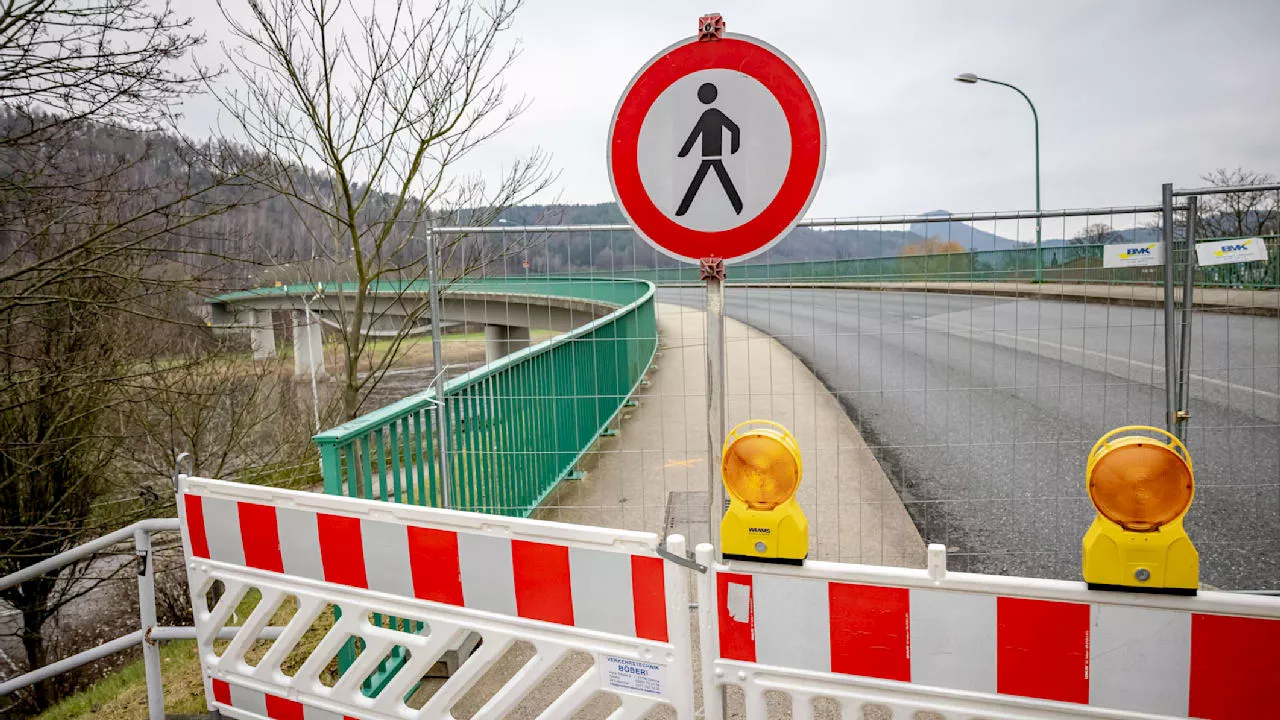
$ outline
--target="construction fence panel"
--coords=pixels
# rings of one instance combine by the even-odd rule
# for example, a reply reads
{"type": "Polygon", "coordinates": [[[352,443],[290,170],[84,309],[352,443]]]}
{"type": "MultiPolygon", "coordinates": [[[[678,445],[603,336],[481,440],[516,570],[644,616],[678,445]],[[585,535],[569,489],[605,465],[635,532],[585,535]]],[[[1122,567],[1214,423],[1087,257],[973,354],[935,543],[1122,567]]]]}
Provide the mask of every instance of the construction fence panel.
{"type": "MultiPolygon", "coordinates": [[[[1085,458],[1098,436],[1123,424],[1165,425],[1170,412],[1163,265],[1102,268],[1106,247],[1148,247],[1166,237],[1159,205],[1145,207],[894,218],[807,219],[766,254],[726,268],[728,426],[753,417],[781,421],[799,440],[806,474],[797,496],[809,517],[809,559],[921,566],[926,543],[946,543],[955,569],[1056,579],[1079,579],[1080,541],[1095,513],[1084,485],[1085,458]]],[[[718,483],[718,447],[707,439],[704,292],[693,268],[665,258],[623,225],[523,225],[515,219],[489,228],[435,228],[441,237],[456,238],[453,263],[494,297],[583,295],[619,305],[609,323],[584,324],[579,331],[531,327],[531,346],[487,365],[474,325],[451,328],[442,340],[451,378],[443,403],[421,391],[320,436],[328,492],[439,504],[439,415],[443,405],[454,507],[666,534],[674,529],[699,542],[714,538],[706,492],[718,483]],[[426,481],[412,496],[395,488],[407,468],[426,481]]],[[[1264,262],[1192,267],[1197,310],[1190,328],[1185,436],[1197,468],[1197,496],[1186,522],[1201,554],[1202,582],[1224,589],[1280,589],[1280,373],[1274,226],[1244,227],[1270,249],[1264,262]]],[[[1179,200],[1170,223],[1172,274],[1180,285],[1187,256],[1184,206],[1179,200]]],[[[1219,209],[1203,201],[1194,238],[1223,237],[1219,209]]]]}
{"type": "MultiPolygon", "coordinates": [[[[780,421],[798,436],[806,470],[798,497],[809,518],[811,559],[921,566],[929,542],[947,545],[955,568],[977,572],[1066,579],[1080,578],[1080,541],[1095,513],[1086,493],[1084,471],[1089,448],[1106,431],[1126,425],[1169,425],[1164,265],[1103,267],[1106,248],[1151,250],[1166,234],[1158,206],[1040,212],[1040,246],[1036,250],[1036,213],[807,220],[766,254],[727,266],[725,305],[729,323],[727,386],[729,425],[755,417],[780,421]],[[1043,281],[1034,282],[1038,257],[1043,281]],[[826,254],[830,260],[794,260],[826,254]]],[[[1265,261],[1191,268],[1196,307],[1191,327],[1186,436],[1197,472],[1197,496],[1186,525],[1201,555],[1202,580],[1219,589],[1280,590],[1280,359],[1278,253],[1274,219],[1236,234],[1211,233],[1203,219],[1222,210],[1202,206],[1194,239],[1255,236],[1269,249],[1265,261]]],[[[639,417],[658,408],[663,432],[647,443],[623,441],[593,453],[627,474],[656,478],[645,486],[620,480],[616,492],[601,493],[579,484],[557,496],[565,519],[580,519],[573,506],[590,506],[606,524],[654,520],[665,495],[664,519],[689,520],[680,531],[703,540],[691,524],[707,522],[699,509],[719,458],[704,442],[704,290],[693,267],[675,267],[651,249],[621,242],[625,229],[576,235],[573,253],[553,231],[544,249],[552,271],[603,278],[643,278],[657,283],[660,348],[650,386],[638,389],[639,417]]],[[[1175,304],[1186,272],[1186,205],[1177,203],[1171,226],[1175,304]]]]}
{"type": "MultiPolygon", "coordinates": [[[[180,476],[178,501],[201,662],[211,710],[242,720],[276,718],[398,720],[455,716],[567,718],[578,715],[637,719],[662,707],[677,718],[693,718],[688,583],[684,571],[657,556],[658,536],[275,489],[180,476]],[[357,653],[350,663],[339,666],[337,654],[354,643],[357,653]],[[220,630],[239,624],[230,641],[217,640],[220,630]],[[278,639],[268,640],[267,628],[278,628],[278,639]]],[[[672,537],[667,543],[679,550],[684,540],[672,537]]]]}
{"type": "MultiPolygon", "coordinates": [[[[728,426],[756,417],[781,422],[798,438],[806,472],[797,497],[809,518],[810,559],[921,567],[927,543],[944,543],[957,570],[1060,579],[1080,578],[1080,540],[1096,512],[1086,494],[1084,472],[1088,450],[1102,433],[1124,425],[1165,425],[1168,415],[1163,266],[1102,267],[1106,247],[1148,247],[1166,234],[1159,206],[1039,212],[1030,213],[808,219],[767,253],[726,268],[728,426]]],[[[590,296],[619,305],[608,324],[584,324],[580,331],[532,327],[529,347],[487,365],[475,324],[450,327],[443,337],[451,391],[438,403],[421,373],[410,396],[320,436],[328,492],[439,505],[440,413],[443,404],[454,507],[713,540],[706,491],[718,483],[719,448],[706,437],[705,296],[695,268],[664,257],[622,225],[544,225],[515,211],[490,228],[435,228],[456,253],[443,266],[517,309],[530,296],[590,296]],[[426,490],[396,491],[407,466],[426,490]]],[[[1197,308],[1191,327],[1185,436],[1196,466],[1197,496],[1185,524],[1201,555],[1202,581],[1220,589],[1280,590],[1280,335],[1277,331],[1276,232],[1265,224],[1244,233],[1266,241],[1267,261],[1193,268],[1197,308]]],[[[1181,284],[1187,255],[1185,208],[1179,200],[1171,222],[1173,273],[1181,284]]],[[[1195,238],[1227,237],[1203,221],[1219,211],[1202,202],[1195,238]]],[[[479,290],[458,302],[478,302],[479,290]]]]}

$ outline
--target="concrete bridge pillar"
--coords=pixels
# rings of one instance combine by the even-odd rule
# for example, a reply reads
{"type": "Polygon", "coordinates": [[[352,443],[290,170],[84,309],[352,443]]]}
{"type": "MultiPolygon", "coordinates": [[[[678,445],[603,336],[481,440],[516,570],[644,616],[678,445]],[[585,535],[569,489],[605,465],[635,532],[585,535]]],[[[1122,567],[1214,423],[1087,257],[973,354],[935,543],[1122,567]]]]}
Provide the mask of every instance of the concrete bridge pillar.
{"type": "Polygon", "coordinates": [[[270,310],[248,310],[250,329],[250,340],[254,360],[269,359],[275,356],[276,350],[272,314],[270,310]]]}
{"type": "Polygon", "coordinates": [[[487,364],[514,352],[529,346],[531,338],[529,327],[522,327],[489,324],[485,326],[485,355],[487,364]]]}
{"type": "Polygon", "coordinates": [[[309,375],[313,366],[317,375],[325,374],[322,339],[322,326],[315,314],[311,313],[308,321],[308,314],[303,310],[292,311],[293,319],[293,344],[295,364],[295,375],[309,375]]]}

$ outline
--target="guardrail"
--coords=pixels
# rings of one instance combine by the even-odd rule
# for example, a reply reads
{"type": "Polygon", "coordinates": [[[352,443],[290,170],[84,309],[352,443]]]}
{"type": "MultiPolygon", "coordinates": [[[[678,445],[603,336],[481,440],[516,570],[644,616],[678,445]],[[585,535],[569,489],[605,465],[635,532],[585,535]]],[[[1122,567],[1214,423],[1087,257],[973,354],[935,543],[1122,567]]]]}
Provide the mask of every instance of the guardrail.
{"type": "Polygon", "coordinates": [[[507,356],[447,382],[442,401],[432,388],[314,436],[321,455],[326,493],[431,506],[444,506],[437,467],[440,407],[444,408],[449,436],[450,504],[453,508],[527,517],[559,482],[572,473],[577,462],[616,415],[646,372],[658,344],[652,284],[646,281],[580,278],[503,278],[456,282],[450,290],[580,298],[618,307],[613,312],[569,332],[507,356]]]}
{"type": "MultiPolygon", "coordinates": [[[[728,267],[726,283],[773,282],[784,284],[802,284],[810,282],[1012,281],[1033,279],[1035,271],[1035,248],[905,255],[834,260],[735,264],[728,267]]],[[[1047,246],[1041,249],[1045,282],[1120,284],[1155,284],[1164,280],[1162,267],[1103,268],[1103,244],[1047,246]]],[[[1264,236],[1268,247],[1268,261],[1196,268],[1196,281],[1199,286],[1250,289],[1280,289],[1280,236],[1264,236]]],[[[689,266],[677,268],[610,270],[608,276],[623,275],[661,285],[699,283],[698,268],[689,266]]],[[[604,277],[606,272],[585,271],[580,274],[589,277],[604,277]]]]}

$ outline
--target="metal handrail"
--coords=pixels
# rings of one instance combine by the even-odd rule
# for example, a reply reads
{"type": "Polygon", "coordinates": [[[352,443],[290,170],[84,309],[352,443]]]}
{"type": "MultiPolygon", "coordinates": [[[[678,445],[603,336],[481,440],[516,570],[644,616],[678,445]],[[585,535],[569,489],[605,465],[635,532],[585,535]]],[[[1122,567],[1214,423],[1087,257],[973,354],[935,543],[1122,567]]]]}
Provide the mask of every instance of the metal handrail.
{"type": "MultiPolygon", "coordinates": [[[[24,569],[0,578],[0,591],[37,578],[94,555],[130,538],[134,540],[136,553],[140,563],[138,576],[140,628],[97,646],[7,680],[0,682],[0,698],[24,688],[116,653],[138,646],[142,646],[148,699],[149,720],[164,720],[163,688],[161,681],[161,665],[157,642],[167,640],[196,640],[196,628],[189,626],[158,626],[155,608],[153,556],[151,550],[151,534],[157,532],[180,531],[180,518],[153,518],[144,519],[68,550],[24,569]]],[[[267,627],[259,636],[265,639],[276,640],[283,631],[284,627],[267,627]]],[[[232,639],[241,628],[237,626],[226,626],[219,630],[218,639],[232,639]]]]}
{"type": "Polygon", "coordinates": [[[133,538],[138,530],[144,530],[150,532],[180,530],[179,518],[152,518],[139,521],[96,539],[83,544],[28,567],[0,578],[0,591],[34,579],[72,563],[87,558],[123,541],[133,538]]]}

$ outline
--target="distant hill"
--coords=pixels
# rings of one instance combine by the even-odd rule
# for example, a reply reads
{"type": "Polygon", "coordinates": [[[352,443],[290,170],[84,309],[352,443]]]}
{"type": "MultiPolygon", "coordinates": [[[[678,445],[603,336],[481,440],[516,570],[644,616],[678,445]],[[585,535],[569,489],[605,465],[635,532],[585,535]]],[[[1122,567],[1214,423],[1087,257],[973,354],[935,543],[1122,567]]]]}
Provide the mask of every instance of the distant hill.
{"type": "MultiPolygon", "coordinates": [[[[858,227],[798,227],[769,251],[756,258],[752,262],[770,263],[896,256],[903,254],[907,247],[934,238],[943,243],[954,242],[967,251],[1025,249],[1033,246],[1034,238],[1014,239],[980,229],[969,223],[954,221],[912,223],[906,231],[876,226],[858,227]]],[[[584,234],[560,234],[547,238],[548,270],[557,271],[590,267],[620,269],[631,267],[674,267],[678,262],[654,252],[645,242],[637,244],[634,234],[627,232],[609,234],[595,233],[589,240],[584,234]]],[[[585,205],[529,205],[510,208],[500,218],[514,225],[593,225],[624,224],[625,220],[614,202],[585,205]]],[[[1137,227],[1117,230],[1123,242],[1149,243],[1161,240],[1159,228],[1137,227]]],[[[1051,247],[1069,244],[1071,239],[1045,236],[1042,246],[1051,247]]],[[[936,210],[923,215],[946,217],[948,211],[936,210]]]]}
{"type": "MultiPolygon", "coordinates": [[[[757,258],[755,262],[781,262],[876,257],[900,254],[905,246],[924,240],[923,236],[902,230],[871,228],[806,228],[797,228],[770,250],[757,258]]],[[[613,233],[611,239],[593,238],[591,245],[607,253],[603,261],[595,257],[588,259],[589,248],[585,241],[577,243],[562,234],[549,239],[548,248],[553,257],[563,244],[582,246],[568,255],[574,260],[571,267],[580,267],[579,261],[599,267],[657,267],[674,266],[677,262],[663,256],[656,258],[646,242],[637,244],[633,233],[613,233]]],[[[554,224],[559,225],[624,224],[625,220],[615,202],[586,205],[529,205],[513,207],[505,211],[500,218],[514,225],[554,224]]]]}
{"type": "MultiPolygon", "coordinates": [[[[255,193],[249,203],[204,222],[194,231],[161,240],[175,249],[196,250],[207,258],[234,257],[270,266],[279,266],[329,254],[314,245],[328,236],[323,219],[316,212],[297,208],[283,198],[255,193]]],[[[1006,250],[1029,247],[1031,237],[1008,238],[964,222],[942,221],[935,223],[914,223],[904,230],[901,226],[823,227],[798,228],[753,262],[773,263],[898,256],[932,238],[972,251],[1006,250]]],[[[531,270],[554,272],[581,269],[616,269],[676,266],[678,262],[661,254],[629,232],[561,233],[535,240],[533,245],[502,260],[509,270],[518,270],[527,261],[531,270]]],[[[184,153],[182,140],[160,133],[140,133],[129,130],[84,124],[60,150],[101,157],[104,166],[123,157],[132,163],[130,172],[146,178],[181,178],[192,172],[205,178],[210,174],[184,153]]],[[[623,224],[624,219],[615,202],[593,204],[525,205],[505,209],[499,219],[515,225],[590,225],[623,224]]],[[[1141,227],[1120,230],[1124,242],[1151,242],[1159,240],[1159,230],[1141,227]]],[[[313,170],[297,170],[311,187],[325,188],[324,176],[313,170]]],[[[490,235],[470,242],[509,243],[510,239],[490,235]]],[[[1044,246],[1065,245],[1068,239],[1045,237],[1044,246]]],[[[230,199],[231,191],[218,191],[213,200],[230,199]]],[[[0,113],[0,123],[15,122],[14,116],[0,113]]],[[[465,225],[465,213],[450,222],[465,225]]],[[[1014,222],[994,228],[1014,230],[1014,222]]],[[[925,214],[945,216],[947,211],[937,210],[925,214]]]]}
{"type": "MultiPolygon", "coordinates": [[[[924,237],[936,237],[945,242],[955,242],[970,251],[1003,250],[1027,247],[1024,243],[981,230],[967,223],[953,222],[914,223],[908,228],[912,234],[924,237]]],[[[941,210],[922,213],[927,216],[945,216],[951,213],[941,210]]]]}

